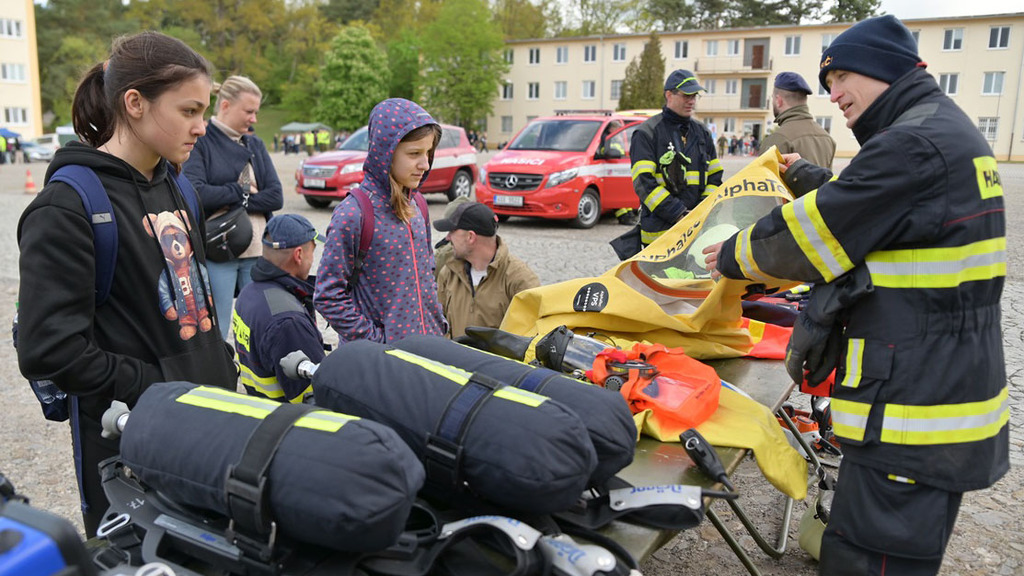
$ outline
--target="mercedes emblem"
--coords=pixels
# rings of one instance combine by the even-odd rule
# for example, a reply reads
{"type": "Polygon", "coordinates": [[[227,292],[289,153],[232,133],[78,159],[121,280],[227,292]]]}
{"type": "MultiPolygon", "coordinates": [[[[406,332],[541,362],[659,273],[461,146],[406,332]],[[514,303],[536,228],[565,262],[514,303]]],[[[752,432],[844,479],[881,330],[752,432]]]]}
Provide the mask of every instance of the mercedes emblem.
{"type": "Polygon", "coordinates": [[[515,189],[518,183],[518,179],[515,174],[508,176],[505,182],[506,189],[515,189]]]}

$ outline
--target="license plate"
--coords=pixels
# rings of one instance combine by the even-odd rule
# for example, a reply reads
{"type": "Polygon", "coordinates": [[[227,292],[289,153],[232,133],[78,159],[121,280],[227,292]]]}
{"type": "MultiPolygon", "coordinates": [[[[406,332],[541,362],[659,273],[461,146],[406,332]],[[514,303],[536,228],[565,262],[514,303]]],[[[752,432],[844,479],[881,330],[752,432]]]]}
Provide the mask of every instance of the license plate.
{"type": "Polygon", "coordinates": [[[494,205],[499,206],[522,207],[524,202],[523,196],[495,195],[494,200],[494,205]]]}
{"type": "Polygon", "coordinates": [[[325,188],[327,182],[323,179],[314,179],[308,178],[304,180],[305,188],[325,188]]]}

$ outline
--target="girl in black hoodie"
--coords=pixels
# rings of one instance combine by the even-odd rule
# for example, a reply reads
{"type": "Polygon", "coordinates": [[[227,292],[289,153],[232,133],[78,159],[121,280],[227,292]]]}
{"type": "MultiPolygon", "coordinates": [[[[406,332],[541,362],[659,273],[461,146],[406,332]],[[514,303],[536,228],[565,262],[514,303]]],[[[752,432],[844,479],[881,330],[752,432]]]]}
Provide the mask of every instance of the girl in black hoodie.
{"type": "Polygon", "coordinates": [[[74,129],[84,143],[71,143],[58,150],[46,173],[47,184],[22,215],[18,228],[20,253],[19,364],[25,378],[52,381],[70,396],[73,441],[86,533],[93,537],[107,506],[97,467],[100,461],[118,453],[118,442],[100,438],[100,417],[113,399],[133,405],[146,388],[156,382],[182,380],[234,389],[237,375],[229,348],[212,324],[213,308],[205,267],[202,214],[193,214],[173,178],[206,128],[202,117],[211,97],[210,63],[182,42],[158,33],[148,32],[114,40],[110,59],[89,69],[77,89],[72,106],[74,129]],[[77,193],[65,182],[48,182],[57,168],[71,164],[87,166],[97,174],[111,201],[118,232],[117,261],[109,298],[97,305],[94,284],[97,270],[92,227],[77,193]]]}

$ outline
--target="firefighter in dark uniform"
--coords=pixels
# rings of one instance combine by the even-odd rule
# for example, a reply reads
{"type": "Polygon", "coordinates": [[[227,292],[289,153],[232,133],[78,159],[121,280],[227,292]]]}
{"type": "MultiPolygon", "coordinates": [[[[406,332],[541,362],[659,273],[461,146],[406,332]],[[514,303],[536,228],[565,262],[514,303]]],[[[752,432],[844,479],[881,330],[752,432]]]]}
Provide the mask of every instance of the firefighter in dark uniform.
{"type": "Polygon", "coordinates": [[[317,241],[324,242],[324,238],[305,217],[294,214],[280,214],[268,221],[263,240],[263,254],[257,261],[251,273],[253,282],[242,289],[236,303],[232,319],[235,347],[240,365],[240,380],[249,394],[292,403],[312,401],[312,387],[310,381],[288,378],[279,364],[282,357],[295,350],[302,350],[311,361],[318,364],[325,356],[323,338],[317,327],[312,301],[313,286],[308,280],[317,241]]]}
{"type": "Polygon", "coordinates": [[[787,155],[786,183],[807,192],[716,247],[706,249],[707,263],[729,278],[758,280],[762,275],[836,285],[841,308],[832,321],[800,316],[786,355],[813,359],[830,333],[841,343],[831,409],[834,429],[845,454],[821,551],[821,575],[935,574],[939,569],[965,491],[988,488],[1008,470],[1008,393],[1000,323],[1000,300],[1006,272],[1005,218],[1001,184],[992,150],[974,124],[925,71],[911,32],[891,15],[862,21],[839,35],[821,55],[819,80],[842,111],[862,148],[834,182],[829,171],[787,155]],[[850,295],[842,286],[857,286],[850,295]]]}
{"type": "Polygon", "coordinates": [[[668,76],[664,87],[666,103],[661,113],[649,118],[633,134],[630,147],[633,186],[640,200],[641,245],[648,246],[698,204],[706,196],[714,192],[722,182],[723,169],[716,155],[715,144],[709,130],[701,123],[691,118],[700,92],[704,90],[693,73],[686,70],[676,70],[668,76]]]}

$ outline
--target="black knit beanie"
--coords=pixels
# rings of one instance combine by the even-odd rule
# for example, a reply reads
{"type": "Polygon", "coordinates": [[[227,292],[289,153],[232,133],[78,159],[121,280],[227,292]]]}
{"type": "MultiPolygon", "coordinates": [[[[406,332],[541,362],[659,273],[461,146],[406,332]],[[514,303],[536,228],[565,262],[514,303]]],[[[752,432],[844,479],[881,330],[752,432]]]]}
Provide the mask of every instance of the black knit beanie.
{"type": "Polygon", "coordinates": [[[861,21],[843,32],[823,51],[820,62],[819,82],[827,91],[826,76],[829,70],[842,70],[855,72],[891,84],[917,66],[923,64],[917,52],[917,45],[910,31],[895,17],[890,14],[861,21]]]}

